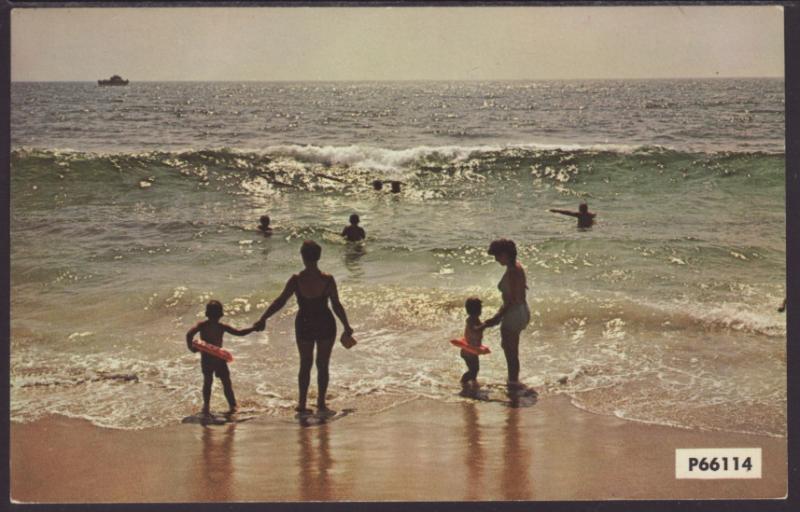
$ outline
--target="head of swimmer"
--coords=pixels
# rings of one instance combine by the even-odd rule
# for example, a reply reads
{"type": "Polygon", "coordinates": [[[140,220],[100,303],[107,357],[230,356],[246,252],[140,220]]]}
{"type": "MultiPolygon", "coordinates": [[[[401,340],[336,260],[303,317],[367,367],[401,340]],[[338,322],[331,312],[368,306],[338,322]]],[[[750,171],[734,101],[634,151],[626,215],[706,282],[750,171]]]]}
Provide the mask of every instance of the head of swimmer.
{"type": "Polygon", "coordinates": [[[271,221],[270,217],[267,215],[262,215],[260,218],[260,227],[263,229],[268,228],[271,221]]]}
{"type": "Polygon", "coordinates": [[[216,300],[212,300],[207,303],[205,312],[205,316],[210,320],[215,322],[219,320],[223,315],[224,317],[224,312],[222,303],[216,300]]]}
{"type": "Polygon", "coordinates": [[[504,239],[500,239],[492,241],[487,252],[495,257],[495,261],[504,266],[512,265],[516,262],[517,254],[517,249],[515,244],[512,240],[504,239]]]}
{"type": "Polygon", "coordinates": [[[579,206],[579,211],[581,214],[585,214],[588,213],[588,205],[586,202],[582,202],[579,206]]]}
{"type": "Polygon", "coordinates": [[[352,226],[356,226],[360,223],[360,219],[359,215],[354,213],[355,214],[350,215],[349,220],[349,221],[352,226]]]}
{"type": "Polygon", "coordinates": [[[311,240],[305,240],[302,245],[300,251],[303,262],[306,267],[316,267],[321,255],[322,249],[317,243],[311,240]]]}

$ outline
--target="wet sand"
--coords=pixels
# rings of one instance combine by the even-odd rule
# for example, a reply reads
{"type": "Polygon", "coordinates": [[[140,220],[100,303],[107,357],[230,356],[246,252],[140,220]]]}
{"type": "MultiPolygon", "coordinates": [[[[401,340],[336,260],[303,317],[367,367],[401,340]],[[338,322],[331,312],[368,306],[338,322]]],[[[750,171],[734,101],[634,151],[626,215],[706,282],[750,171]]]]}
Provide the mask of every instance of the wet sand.
{"type": "Polygon", "coordinates": [[[313,501],[566,500],[780,498],[787,493],[787,451],[785,439],[687,430],[642,424],[587,413],[572,406],[565,397],[547,397],[528,407],[512,408],[503,404],[479,401],[450,404],[418,400],[379,414],[359,415],[358,411],[326,424],[303,427],[295,419],[266,417],[222,425],[180,424],[165,428],[136,431],[101,429],[84,421],[50,416],[30,424],[11,424],[11,495],[16,502],[184,502],[207,501],[313,501]],[[761,447],[763,451],[763,478],[759,480],[675,480],[674,449],[694,447],[761,447]]]}

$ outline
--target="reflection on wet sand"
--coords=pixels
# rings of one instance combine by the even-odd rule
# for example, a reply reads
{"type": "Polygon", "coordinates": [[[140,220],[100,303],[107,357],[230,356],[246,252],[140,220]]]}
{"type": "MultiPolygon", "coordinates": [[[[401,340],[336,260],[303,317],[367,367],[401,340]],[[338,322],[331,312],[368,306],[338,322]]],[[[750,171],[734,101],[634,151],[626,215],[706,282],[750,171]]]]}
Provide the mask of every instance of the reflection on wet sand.
{"type": "Polygon", "coordinates": [[[220,427],[202,427],[202,470],[198,472],[196,482],[201,483],[202,488],[198,494],[208,501],[231,501],[233,498],[234,466],[232,462],[234,451],[234,442],[235,424],[230,424],[220,427]]]}
{"type": "Polygon", "coordinates": [[[465,465],[467,470],[466,477],[466,489],[465,500],[470,501],[477,501],[483,499],[483,484],[482,480],[484,460],[484,455],[483,448],[481,444],[481,433],[480,429],[478,409],[475,403],[465,403],[463,408],[465,427],[466,450],[465,455],[465,465]]]}
{"type": "Polygon", "coordinates": [[[504,499],[513,500],[534,499],[531,478],[531,455],[529,449],[525,447],[524,436],[520,432],[519,423],[521,414],[529,414],[531,410],[524,408],[516,408],[512,407],[507,410],[506,420],[503,430],[503,457],[501,473],[501,494],[504,499]]]}
{"type": "Polygon", "coordinates": [[[302,427],[298,429],[298,447],[299,489],[298,495],[302,501],[324,501],[332,499],[332,492],[333,485],[329,473],[333,467],[334,461],[330,454],[328,425],[323,424],[317,427],[302,427]],[[314,444],[314,438],[318,439],[315,448],[314,444]]]}
{"type": "Polygon", "coordinates": [[[354,243],[348,243],[344,252],[344,262],[347,269],[356,277],[361,277],[363,274],[363,270],[359,260],[367,253],[363,243],[356,242],[354,243]]]}

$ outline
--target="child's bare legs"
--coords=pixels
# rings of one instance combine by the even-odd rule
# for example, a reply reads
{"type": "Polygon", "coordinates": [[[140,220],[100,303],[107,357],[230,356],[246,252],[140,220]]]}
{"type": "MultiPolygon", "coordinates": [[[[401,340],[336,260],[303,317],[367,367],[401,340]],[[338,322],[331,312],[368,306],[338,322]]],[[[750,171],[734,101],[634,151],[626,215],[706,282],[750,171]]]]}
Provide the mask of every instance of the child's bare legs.
{"type": "Polygon", "coordinates": [[[233,389],[231,380],[229,375],[223,375],[219,377],[223,386],[224,394],[229,405],[229,412],[234,413],[237,409],[237,405],[233,389]]]}
{"type": "Polygon", "coordinates": [[[203,401],[204,403],[202,413],[208,415],[210,412],[210,402],[213,383],[213,378],[215,374],[220,379],[229,408],[230,412],[236,412],[237,405],[231,382],[230,375],[226,362],[218,360],[207,359],[203,361],[203,374],[204,378],[203,389],[203,401]]]}
{"type": "Polygon", "coordinates": [[[203,398],[203,404],[202,414],[209,414],[210,410],[210,401],[211,393],[213,382],[213,372],[203,373],[204,378],[203,389],[202,388],[203,398]]]}
{"type": "Polygon", "coordinates": [[[477,355],[466,354],[461,356],[467,365],[468,371],[463,374],[460,380],[461,384],[466,384],[467,382],[476,380],[479,369],[479,360],[477,355]]]}

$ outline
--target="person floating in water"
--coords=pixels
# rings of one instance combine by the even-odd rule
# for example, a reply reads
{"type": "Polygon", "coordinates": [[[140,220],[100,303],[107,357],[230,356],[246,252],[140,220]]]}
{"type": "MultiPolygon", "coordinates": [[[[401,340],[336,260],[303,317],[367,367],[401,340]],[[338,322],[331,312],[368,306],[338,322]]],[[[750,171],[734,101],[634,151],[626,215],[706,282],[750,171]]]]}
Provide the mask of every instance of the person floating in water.
{"type": "Polygon", "coordinates": [[[344,237],[349,241],[352,242],[363,240],[365,237],[365,233],[364,229],[358,226],[360,219],[358,215],[354,213],[349,217],[350,225],[345,227],[340,235],[344,237]]]}
{"type": "MultiPolygon", "coordinates": [[[[244,336],[255,331],[253,327],[240,330],[218,321],[224,315],[223,306],[219,301],[211,300],[206,306],[206,316],[208,320],[200,322],[190,329],[186,335],[186,340],[189,350],[193,352],[199,351],[191,344],[194,337],[199,331],[201,340],[214,346],[222,347],[224,333],[228,333],[238,336],[244,336]]],[[[210,354],[203,352],[201,356],[201,368],[204,378],[203,391],[203,414],[208,416],[214,373],[222,383],[225,397],[229,405],[229,412],[234,413],[238,409],[231,381],[227,362],[210,354]]]]}
{"type": "Polygon", "coordinates": [[[578,218],[577,227],[582,228],[590,228],[594,223],[595,213],[589,212],[587,203],[584,202],[579,205],[579,211],[575,212],[567,210],[553,209],[548,210],[553,213],[557,213],[578,218]]]}
{"type": "MultiPolygon", "coordinates": [[[[465,303],[465,308],[468,315],[465,325],[464,338],[467,344],[477,347],[481,345],[483,334],[483,330],[487,327],[480,320],[480,316],[482,309],[482,304],[481,300],[475,297],[469,297],[465,303]]],[[[463,374],[460,381],[464,388],[470,387],[474,389],[477,388],[477,377],[479,370],[479,359],[478,355],[470,353],[462,349],[460,353],[466,364],[468,371],[463,374]]]]}
{"type": "Polygon", "coordinates": [[[257,229],[266,237],[271,236],[273,231],[270,225],[271,221],[269,215],[262,215],[260,218],[260,223],[257,229]]]}
{"type": "MultiPolygon", "coordinates": [[[[385,182],[390,184],[392,193],[396,194],[401,192],[402,182],[394,180],[390,180],[390,181],[385,182]]],[[[373,188],[375,191],[379,191],[383,190],[384,182],[380,180],[374,180],[372,183],[373,188]]]]}

